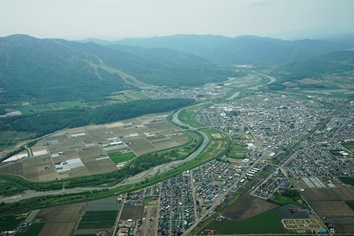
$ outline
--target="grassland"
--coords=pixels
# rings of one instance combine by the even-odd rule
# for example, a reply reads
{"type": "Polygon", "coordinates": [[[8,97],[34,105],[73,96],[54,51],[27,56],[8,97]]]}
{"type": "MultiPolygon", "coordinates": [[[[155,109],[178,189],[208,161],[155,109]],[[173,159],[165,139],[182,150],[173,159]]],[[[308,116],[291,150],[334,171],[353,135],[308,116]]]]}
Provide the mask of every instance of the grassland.
{"type": "Polygon", "coordinates": [[[196,128],[201,128],[206,126],[198,122],[195,118],[195,116],[199,110],[200,110],[205,106],[193,106],[182,110],[179,114],[179,119],[185,123],[186,123],[196,128]]]}
{"type": "Polygon", "coordinates": [[[116,164],[129,161],[130,160],[135,157],[136,157],[134,153],[130,152],[129,153],[113,152],[115,153],[111,153],[108,155],[112,161],[116,164]]]}
{"type": "Polygon", "coordinates": [[[247,149],[240,145],[236,143],[234,143],[231,148],[229,153],[228,154],[229,157],[237,159],[241,159],[245,157],[245,153],[247,152],[247,149]]]}
{"type": "Polygon", "coordinates": [[[78,226],[78,229],[95,229],[106,228],[110,228],[114,225],[117,215],[117,211],[86,211],[81,220],[78,226]]]}
{"type": "Polygon", "coordinates": [[[138,91],[133,91],[131,92],[133,96],[139,99],[147,99],[148,97],[144,94],[138,91]]]}

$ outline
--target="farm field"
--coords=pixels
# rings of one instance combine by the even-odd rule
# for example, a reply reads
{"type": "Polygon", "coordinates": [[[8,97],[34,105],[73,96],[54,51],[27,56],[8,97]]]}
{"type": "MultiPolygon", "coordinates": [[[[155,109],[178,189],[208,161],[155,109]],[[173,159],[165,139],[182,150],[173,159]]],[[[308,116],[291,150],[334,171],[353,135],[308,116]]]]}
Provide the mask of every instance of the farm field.
{"type": "Polygon", "coordinates": [[[232,219],[235,221],[241,221],[257,215],[275,208],[279,207],[278,205],[271,203],[270,203],[266,201],[249,195],[243,194],[245,195],[240,196],[236,203],[229,207],[228,208],[223,214],[224,216],[232,219]]]}
{"type": "Polygon", "coordinates": [[[118,152],[114,152],[109,154],[109,158],[116,164],[123,162],[126,162],[130,160],[136,156],[135,154],[131,152],[125,153],[118,152]]]}
{"type": "Polygon", "coordinates": [[[82,217],[77,229],[111,229],[114,225],[115,221],[117,217],[117,211],[113,210],[109,211],[86,211],[84,215],[82,217]]]}
{"type": "Polygon", "coordinates": [[[65,222],[61,223],[49,223],[45,224],[43,228],[39,234],[39,236],[49,236],[47,235],[56,236],[69,236],[71,235],[73,230],[76,223],[72,222],[65,222]]]}
{"type": "Polygon", "coordinates": [[[354,189],[351,187],[343,186],[333,188],[310,188],[301,193],[306,200],[316,213],[321,217],[325,217],[327,222],[333,223],[337,228],[338,233],[350,234],[354,234],[354,212],[352,208],[346,203],[354,200],[354,189]]]}
{"type": "Polygon", "coordinates": [[[34,221],[38,222],[49,223],[53,222],[55,223],[65,221],[77,221],[82,213],[83,213],[84,208],[86,205],[86,203],[81,203],[77,204],[73,204],[54,207],[41,209],[37,214],[35,217],[34,221]]]}
{"type": "Polygon", "coordinates": [[[87,126],[59,131],[38,141],[31,149],[34,157],[29,157],[13,163],[3,164],[0,167],[0,172],[22,176],[32,181],[46,181],[99,174],[114,171],[118,169],[117,164],[123,162],[130,160],[137,156],[147,153],[161,150],[181,145],[187,142],[189,138],[165,121],[166,115],[151,114],[148,115],[103,125],[87,126]]]}
{"type": "Polygon", "coordinates": [[[297,206],[289,204],[284,206],[280,206],[276,204],[257,198],[247,194],[244,194],[239,197],[235,203],[228,207],[221,214],[229,220],[217,222],[212,219],[200,232],[202,233],[207,231],[204,230],[215,230],[219,234],[267,234],[271,233],[275,234],[288,233],[292,233],[283,227],[282,220],[285,219],[305,219],[310,218],[306,210],[300,210],[294,213],[289,212],[289,208],[297,208],[297,206]]]}
{"type": "Polygon", "coordinates": [[[87,202],[86,209],[85,207],[85,212],[82,217],[77,229],[75,230],[74,235],[96,235],[98,230],[106,230],[110,231],[114,229],[113,228],[117,215],[121,208],[122,204],[117,202],[117,199],[114,197],[106,198],[87,202]]]}
{"type": "Polygon", "coordinates": [[[269,211],[265,212],[242,221],[228,221],[220,222],[212,221],[203,229],[211,229],[215,230],[219,234],[267,234],[271,233],[276,234],[286,233],[288,232],[283,226],[280,220],[273,209],[269,211]]]}
{"type": "Polygon", "coordinates": [[[88,202],[85,210],[88,211],[107,211],[116,210],[120,210],[120,209],[122,205],[121,203],[117,203],[117,201],[115,197],[109,197],[111,198],[106,198],[88,202]]]}
{"type": "Polygon", "coordinates": [[[121,217],[120,215],[120,220],[126,220],[131,219],[135,220],[140,219],[144,216],[143,215],[144,206],[124,206],[122,210],[121,217]]]}
{"type": "MultiPolygon", "coordinates": [[[[39,235],[43,236],[48,235],[53,235],[57,236],[62,235],[71,235],[77,222],[84,210],[86,203],[80,203],[78,204],[73,204],[41,209],[38,213],[37,213],[32,221],[32,225],[34,226],[38,224],[34,229],[31,229],[32,226],[29,227],[29,230],[36,230],[36,234],[31,235],[39,235]]],[[[26,233],[25,235],[30,235],[26,233]]]]}

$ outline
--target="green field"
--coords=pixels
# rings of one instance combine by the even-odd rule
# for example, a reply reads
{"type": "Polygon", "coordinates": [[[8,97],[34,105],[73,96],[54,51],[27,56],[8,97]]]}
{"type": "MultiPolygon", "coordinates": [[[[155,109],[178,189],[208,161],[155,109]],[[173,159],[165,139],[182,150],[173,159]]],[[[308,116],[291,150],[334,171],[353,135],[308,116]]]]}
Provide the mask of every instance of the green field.
{"type": "Polygon", "coordinates": [[[346,142],[342,143],[343,146],[351,151],[354,151],[354,142],[349,142],[345,143],[346,142]]]}
{"type": "Polygon", "coordinates": [[[67,109],[78,108],[82,108],[87,106],[86,104],[80,101],[64,101],[66,102],[52,103],[48,104],[48,106],[52,107],[56,110],[57,109],[67,109]]]}
{"type": "Polygon", "coordinates": [[[277,216],[274,210],[273,210],[258,215],[250,218],[243,221],[227,221],[221,222],[211,221],[208,225],[203,228],[203,230],[207,229],[211,229],[216,230],[218,234],[269,234],[286,233],[288,232],[282,225],[281,221],[277,216]]]}
{"type": "Polygon", "coordinates": [[[228,156],[232,158],[239,159],[245,158],[245,154],[248,150],[242,146],[238,144],[234,143],[231,148],[230,152],[229,152],[228,156]]]}
{"type": "Polygon", "coordinates": [[[132,91],[132,95],[137,98],[140,99],[147,99],[148,97],[144,94],[138,91],[132,91]]]}
{"type": "Polygon", "coordinates": [[[133,152],[125,153],[117,152],[112,153],[108,154],[112,161],[116,164],[123,162],[126,162],[130,160],[136,156],[133,152]]]}
{"type": "Polygon", "coordinates": [[[166,139],[164,140],[160,140],[151,142],[152,144],[156,144],[165,142],[169,142],[172,140],[170,139],[166,139]]]}
{"type": "Polygon", "coordinates": [[[121,101],[122,102],[127,100],[127,98],[123,95],[115,95],[113,96],[109,96],[110,99],[117,101],[121,101]]]}
{"type": "Polygon", "coordinates": [[[196,128],[199,128],[204,127],[206,126],[202,124],[197,121],[196,122],[195,116],[198,111],[203,107],[201,106],[197,106],[199,107],[193,106],[186,109],[183,109],[179,114],[179,119],[185,123],[186,123],[196,128]]]}
{"type": "Polygon", "coordinates": [[[353,186],[354,184],[354,177],[338,177],[344,184],[348,184],[353,186]]]}
{"type": "Polygon", "coordinates": [[[22,115],[29,115],[35,113],[35,112],[32,107],[31,105],[27,105],[18,107],[17,108],[20,112],[21,110],[22,115]]]}
{"type": "Polygon", "coordinates": [[[46,111],[50,111],[49,106],[48,108],[46,104],[39,104],[37,105],[33,105],[33,107],[37,113],[41,113],[46,111]]]}
{"type": "Polygon", "coordinates": [[[81,220],[78,226],[78,229],[91,229],[108,228],[112,227],[114,225],[117,215],[117,211],[86,211],[81,220]]]}
{"type": "Polygon", "coordinates": [[[15,234],[17,235],[34,236],[35,236],[39,235],[40,231],[41,231],[45,224],[46,223],[32,223],[30,227],[25,231],[27,232],[19,232],[15,234]]]}
{"type": "Polygon", "coordinates": [[[25,220],[25,216],[23,215],[8,215],[4,216],[1,216],[0,219],[0,232],[3,231],[11,231],[15,230],[19,226],[21,222],[25,220]]]}

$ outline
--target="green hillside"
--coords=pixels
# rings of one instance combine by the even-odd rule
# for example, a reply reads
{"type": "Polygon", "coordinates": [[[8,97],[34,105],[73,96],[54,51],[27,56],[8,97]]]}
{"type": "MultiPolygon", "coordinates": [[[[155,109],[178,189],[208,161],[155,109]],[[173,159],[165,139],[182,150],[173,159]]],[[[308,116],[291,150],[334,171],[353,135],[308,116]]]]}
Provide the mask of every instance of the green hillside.
{"type": "Polygon", "coordinates": [[[147,84],[172,86],[199,85],[212,81],[222,81],[235,74],[230,70],[217,66],[208,60],[194,55],[181,53],[170,49],[147,49],[123,46],[104,46],[93,43],[81,43],[57,39],[39,39],[23,35],[12,35],[12,36],[0,38],[0,88],[5,91],[1,96],[9,101],[25,99],[38,99],[45,102],[75,100],[94,100],[101,99],[113,92],[137,87],[137,81],[142,81],[147,84]],[[121,78],[122,72],[132,76],[136,80],[121,78]]]}

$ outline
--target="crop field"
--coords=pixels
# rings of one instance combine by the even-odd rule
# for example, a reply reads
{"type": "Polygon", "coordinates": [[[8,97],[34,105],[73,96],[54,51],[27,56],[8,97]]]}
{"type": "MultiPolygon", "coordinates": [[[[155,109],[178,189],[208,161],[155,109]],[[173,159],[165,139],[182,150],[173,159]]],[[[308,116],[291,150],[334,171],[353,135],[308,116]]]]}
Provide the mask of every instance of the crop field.
{"type": "Polygon", "coordinates": [[[144,206],[124,206],[120,217],[120,220],[126,220],[131,219],[135,220],[140,219],[144,216],[143,215],[144,206]]]}
{"type": "Polygon", "coordinates": [[[345,217],[349,216],[354,217],[354,211],[344,202],[354,200],[354,189],[350,187],[338,187],[336,188],[315,188],[307,189],[303,192],[300,192],[303,196],[308,202],[314,210],[319,216],[332,217],[345,217]]]}
{"type": "Polygon", "coordinates": [[[307,189],[303,192],[301,192],[301,193],[307,201],[343,201],[354,200],[354,189],[350,187],[339,187],[337,188],[313,188],[307,189]]]}
{"type": "Polygon", "coordinates": [[[203,228],[205,229],[212,229],[216,230],[218,234],[279,234],[288,232],[283,226],[280,220],[274,210],[271,210],[252,217],[242,221],[225,221],[221,222],[211,221],[208,225],[203,228]]]}
{"type": "Polygon", "coordinates": [[[223,214],[224,216],[232,219],[235,221],[241,221],[257,215],[270,210],[278,207],[278,205],[271,203],[270,203],[266,201],[249,195],[244,194],[238,199],[236,203],[229,207],[227,209],[223,214]]]}
{"type": "Polygon", "coordinates": [[[290,178],[291,181],[294,186],[299,189],[307,189],[309,188],[303,180],[301,179],[290,178]]]}
{"type": "Polygon", "coordinates": [[[39,235],[40,236],[49,236],[47,235],[56,236],[70,236],[73,230],[76,223],[74,222],[65,222],[61,223],[49,223],[45,224],[39,235]]]}
{"type": "Polygon", "coordinates": [[[55,170],[49,170],[44,168],[47,166],[52,165],[51,161],[49,159],[44,161],[43,161],[42,157],[31,157],[33,158],[28,158],[22,161],[23,162],[10,163],[0,167],[0,172],[3,173],[7,173],[11,174],[20,175],[30,180],[35,181],[44,181],[55,180],[58,176],[55,170]]]}
{"type": "Polygon", "coordinates": [[[132,144],[131,148],[137,155],[141,155],[145,153],[151,152],[158,151],[158,150],[155,146],[145,139],[137,139],[131,142],[132,144]]]}
{"type": "Polygon", "coordinates": [[[87,204],[86,211],[107,211],[116,210],[120,210],[122,204],[117,202],[115,197],[109,197],[111,198],[106,198],[88,202],[87,204]]]}
{"type": "Polygon", "coordinates": [[[221,214],[229,219],[228,220],[219,222],[212,220],[202,228],[201,233],[207,229],[210,230],[216,230],[218,234],[274,234],[289,233],[289,231],[284,228],[281,219],[305,219],[309,218],[307,211],[299,211],[295,213],[290,213],[289,208],[297,207],[291,204],[280,207],[280,206],[247,194],[244,194],[239,197],[235,203],[227,207],[221,214]]]}
{"type": "Polygon", "coordinates": [[[55,222],[70,221],[77,221],[82,213],[83,213],[84,208],[86,205],[86,203],[80,203],[76,204],[73,204],[54,207],[42,209],[38,212],[35,218],[35,221],[47,223],[55,222]]]}
{"type": "Polygon", "coordinates": [[[178,133],[177,129],[167,123],[161,115],[154,115],[152,114],[110,124],[94,126],[87,126],[59,131],[52,135],[48,136],[37,142],[32,148],[32,152],[38,156],[0,166],[0,172],[19,175],[33,181],[50,181],[58,179],[84,176],[104,173],[117,170],[116,164],[133,158],[133,155],[138,155],[182,145],[190,139],[182,133],[178,133]],[[76,159],[82,162],[82,165],[58,171],[53,164],[55,163],[58,165],[72,159],[76,159]],[[113,153],[119,152],[123,154],[119,156],[112,157],[113,153]],[[124,153],[131,151],[129,154],[124,153]]]}
{"type": "Polygon", "coordinates": [[[78,220],[82,214],[87,203],[80,203],[78,204],[73,204],[54,207],[42,209],[37,213],[33,221],[34,222],[38,222],[42,224],[42,228],[39,234],[34,235],[53,235],[57,236],[62,235],[71,235],[78,220]]]}
{"type": "Polygon", "coordinates": [[[322,216],[329,217],[345,217],[349,216],[353,217],[354,215],[354,211],[343,201],[311,201],[309,203],[319,216],[324,217],[322,216]]]}
{"type": "Polygon", "coordinates": [[[109,211],[86,211],[84,215],[82,217],[80,222],[78,226],[78,229],[100,229],[111,228],[113,227],[117,217],[117,211],[111,211],[113,210],[109,211]]]}
{"type": "Polygon", "coordinates": [[[115,153],[110,153],[109,156],[112,161],[116,164],[123,162],[126,162],[130,160],[136,156],[134,153],[130,152],[126,153],[118,152],[113,152],[115,153]]]}

